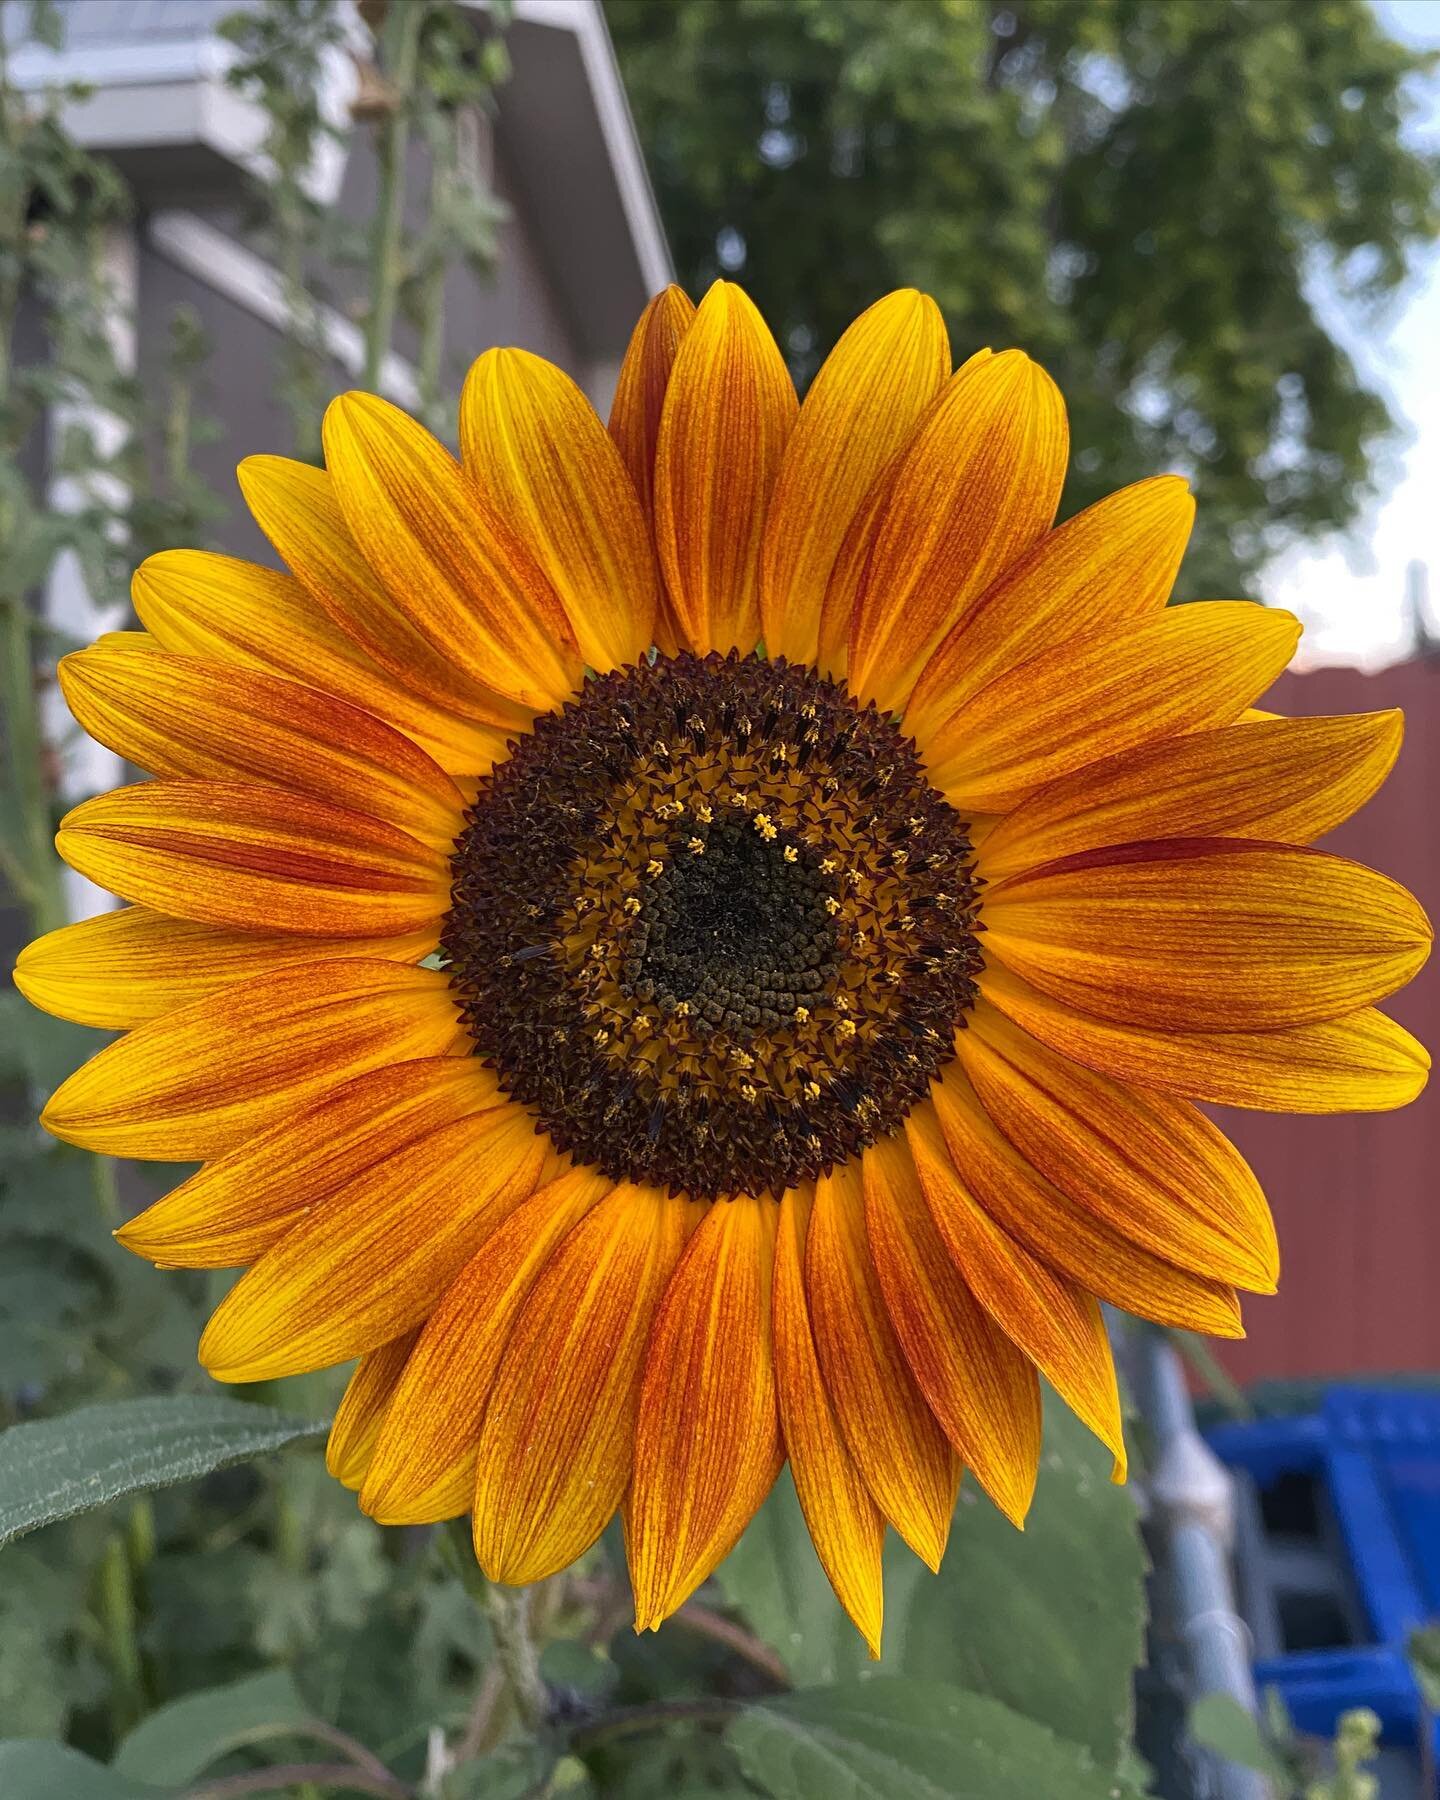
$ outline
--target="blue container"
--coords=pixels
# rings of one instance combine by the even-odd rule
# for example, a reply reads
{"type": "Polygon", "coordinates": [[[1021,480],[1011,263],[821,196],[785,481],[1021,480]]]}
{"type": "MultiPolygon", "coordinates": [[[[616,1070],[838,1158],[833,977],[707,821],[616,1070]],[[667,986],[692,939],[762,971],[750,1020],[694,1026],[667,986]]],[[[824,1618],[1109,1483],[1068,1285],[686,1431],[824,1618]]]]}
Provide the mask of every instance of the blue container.
{"type": "Polygon", "coordinates": [[[1299,1417],[1217,1426],[1207,1434],[1211,1446],[1238,1477],[1240,1520],[1237,1547],[1242,1603],[1256,1640],[1256,1685],[1279,1689],[1297,1729],[1329,1738],[1341,1712],[1368,1705],[1381,1719],[1385,1742],[1416,1748],[1424,1712],[1404,1651],[1411,1631],[1440,1620],[1440,1392],[1336,1386],[1324,1392],[1318,1412],[1299,1417]],[[1302,1647],[1308,1633],[1316,1647],[1302,1647]]]}

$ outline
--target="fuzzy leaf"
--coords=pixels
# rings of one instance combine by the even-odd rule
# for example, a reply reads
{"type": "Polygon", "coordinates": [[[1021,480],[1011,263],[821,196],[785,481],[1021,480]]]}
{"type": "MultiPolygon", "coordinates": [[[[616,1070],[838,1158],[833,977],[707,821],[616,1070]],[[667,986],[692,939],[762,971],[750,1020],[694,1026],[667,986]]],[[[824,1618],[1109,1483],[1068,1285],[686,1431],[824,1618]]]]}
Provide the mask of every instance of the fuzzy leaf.
{"type": "Polygon", "coordinates": [[[892,1800],[902,1793],[909,1800],[1032,1800],[1041,1795],[1065,1796],[1065,1800],[1112,1800],[1113,1780],[1097,1771],[1085,1750],[991,1699],[933,1682],[879,1678],[831,1687],[797,1691],[750,1708],[731,1728],[729,1737],[749,1778],[777,1800],[892,1800]]]}
{"type": "Polygon", "coordinates": [[[83,1408],[54,1419],[19,1424],[0,1434],[0,1545],[35,1528],[105,1504],[123,1495],[193,1479],[223,1467],[323,1433],[325,1423],[298,1419],[225,1396],[206,1394],[124,1400],[83,1408]]]}

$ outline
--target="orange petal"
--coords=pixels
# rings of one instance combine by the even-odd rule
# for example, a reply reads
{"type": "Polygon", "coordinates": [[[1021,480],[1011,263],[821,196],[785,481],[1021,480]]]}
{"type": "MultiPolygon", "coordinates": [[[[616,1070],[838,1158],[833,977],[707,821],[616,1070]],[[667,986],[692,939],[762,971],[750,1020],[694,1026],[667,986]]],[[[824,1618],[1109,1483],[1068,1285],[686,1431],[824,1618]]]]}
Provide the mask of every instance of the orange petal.
{"type": "Polygon", "coordinates": [[[635,488],[647,521],[653,524],[655,460],[664,403],[677,353],[697,311],[684,290],[672,284],[650,300],[636,325],[619,372],[608,427],[635,488]]]}
{"type": "Polygon", "coordinates": [[[954,1165],[985,1209],[1010,1236],[1094,1294],[1134,1314],[1160,1323],[1230,1338],[1242,1337],[1238,1300],[1232,1287],[1188,1272],[1152,1254],[1047,1181],[999,1131],[981,1105],[958,1063],[950,1065],[931,1095],[954,1165]]]}
{"type": "Polygon", "coordinates": [[[928,1102],[908,1117],[905,1129],[924,1196],[945,1247],[971,1291],[993,1320],[1045,1375],[1068,1405],[1114,1454],[1116,1481],[1124,1479],[1126,1464],[1121,1403],[1110,1343],[1096,1298],[1033,1255],[1003,1229],[972,1194],[951,1155],[933,1105],[928,1102]]]}
{"type": "Polygon", "coordinates": [[[752,651],[760,633],[758,586],[759,551],[766,510],[797,408],[793,386],[779,351],[758,311],[739,287],[717,281],[705,297],[676,355],[660,423],[655,468],[655,523],[657,547],[673,610],[686,641],[697,651],[752,651]]]}
{"type": "Polygon", "coordinates": [[[323,424],[326,460],[345,521],[366,560],[416,629],[476,682],[527,708],[550,710],[577,689],[582,673],[575,637],[557,597],[537,565],[444,448],[417,423],[377,396],[351,393],[332,401],[323,424]]]}
{"type": "Polygon", "coordinates": [[[399,591],[392,593],[361,550],[346,521],[333,473],[309,464],[275,456],[252,456],[241,462],[236,473],[244,498],[257,523],[316,604],[381,668],[406,689],[427,696],[460,717],[514,729],[526,723],[526,711],[485,685],[463,660],[447,653],[444,643],[433,638],[399,591]]]}
{"type": "MultiPolygon", "coordinates": [[[[321,938],[234,931],[169,918],[141,907],[121,907],[46,934],[22,950],[12,975],[16,986],[34,1006],[74,1022],[110,1030],[130,1029],[259,974],[336,957],[354,957],[357,941],[352,937],[321,938]]],[[[435,929],[431,925],[418,932],[393,939],[365,938],[366,957],[416,963],[435,947],[435,929]]]]}
{"type": "Polygon", "coordinates": [[[138,767],[156,775],[262,782],[373,815],[449,852],[461,827],[464,799],[449,777],[408,738],[360,708],[294,683],[172,654],[133,640],[140,634],[112,634],[100,645],[61,659],[58,678],[71,712],[88,733],[138,767]]]}
{"type": "Polygon", "coordinates": [[[658,582],[647,524],[621,457],[586,396],[569,376],[537,355],[518,349],[491,349],[475,361],[464,387],[460,411],[460,440],[465,467],[495,509],[513,526],[561,599],[586,665],[602,673],[636,661],[652,642],[658,582]]]}
{"type": "MultiPolygon", "coordinates": [[[[161,649],[297,681],[347,700],[395,726],[428,751],[449,774],[484,774],[506,745],[503,730],[458,715],[386,673],[295,578],[237,559],[194,550],[174,550],[151,556],[136,572],[131,585],[136,612],[161,649]]],[[[525,717],[498,700],[506,716],[525,717]]]]}
{"type": "Polygon", "coordinates": [[[1063,484],[1069,443],[1063,401],[1047,374],[1017,350],[971,361],[960,370],[905,449],[855,606],[847,667],[849,687],[862,699],[874,699],[882,710],[902,710],[922,666],[966,609],[1050,528],[1063,484]]]}
{"type": "Polygon", "coordinates": [[[1007,810],[1040,787],[1088,763],[1164,737],[1229,723],[1250,698],[1274,682],[1292,656],[1302,628],[1291,614],[1245,602],[1211,602],[1163,610],[1137,622],[1069,640],[1009,670],[932,731],[924,752],[930,779],[957,805],[986,812],[1007,810]]]}
{"type": "Polygon", "coordinates": [[[806,1246],[805,1277],[814,1340],[826,1388],[848,1448],[881,1512],[928,1567],[938,1568],[947,1540],[961,1468],[915,1381],[888,1314],[867,1242],[861,1168],[853,1161],[817,1181],[806,1246]]]}
{"type": "Polygon", "coordinates": [[[956,1040],[957,1054],[980,1099],[999,1128],[1034,1167],[1092,1213],[1154,1253],[1211,1278],[1256,1291],[1273,1292],[1278,1276],[1278,1249],[1268,1205],[1251,1170],[1220,1130],[1185,1100],[1126,1087],[1049,1051],[982,1000],[956,1040]]]}
{"type": "Polygon", "coordinates": [[[504,1103],[493,1074],[470,1056],[441,1056],[380,1067],[345,1081],[204,1165],[197,1173],[121,1227],[115,1235],[128,1249],[166,1267],[229,1268],[253,1263],[309,1211],[393,1152],[455,1121],[504,1103]]]}
{"type": "Polygon", "coordinates": [[[635,1433],[634,1474],[626,1512],[626,1542],[639,1631],[656,1628],[685,1601],[733,1547],[776,1479],[783,1462],[774,1370],[771,1305],[777,1208],[769,1197],[742,1196],[710,1205],[673,1272],[650,1333],[635,1433]]]}
{"type": "Polygon", "coordinates": [[[447,857],[395,827],[339,806],[267,787],[204,781],[151,781],[101,795],[76,807],[62,819],[55,846],[68,864],[124,898],[173,916],[227,928],[326,936],[392,936],[420,931],[443,916],[449,905],[450,873],[447,857]]]}
{"type": "Polygon", "coordinates": [[[265,1380],[326,1367],[370,1350],[414,1328],[428,1315],[457,1273],[503,1217],[540,1186],[553,1155],[528,1112],[507,1104],[459,1119],[401,1147],[334,1192],[261,1257],[221,1302],[202,1335],[199,1358],[215,1379],[232,1382],[265,1380]]]}
{"type": "Polygon", "coordinates": [[[611,1182],[592,1169],[574,1168],[542,1187],[504,1220],[457,1275],[419,1335],[361,1492],[361,1508],[383,1523],[427,1523],[458,1516],[471,1509],[480,1431],[496,1370],[520,1312],[555,1249],[586,1212],[611,1189],[611,1182]]]}
{"type": "MultiPolygon", "coordinates": [[[[697,310],[683,290],[673,284],[650,300],[635,328],[620,369],[608,427],[636,491],[653,544],[655,457],[665,396],[678,348],[697,310]]],[[[656,640],[662,651],[671,655],[680,647],[680,634],[662,586],[657,604],[656,640]]]]}
{"type": "Polygon", "coordinates": [[[992,1004],[1041,1041],[1074,1060],[1125,1081],[1222,1105],[1301,1113],[1389,1110],[1409,1103],[1424,1089],[1431,1063],[1427,1050],[1397,1023],[1370,1007],[1335,1020],[1263,1032],[1178,1032],[1111,1023],[1076,1010],[1034,988],[997,962],[980,976],[980,990],[992,1004]]]}
{"type": "Polygon", "coordinates": [[[380,961],[338,960],[257,977],[141,1027],[104,1049],[62,1084],[44,1111],[41,1122],[57,1137],[100,1153],[187,1162],[217,1156],[295,1111],[327,1089],[370,1069],[417,1058],[460,1053],[469,1046],[444,974],[380,961]]]}
{"type": "Polygon", "coordinates": [[[1433,934],[1422,908],[1402,886],[1374,871],[1314,849],[1234,839],[1171,839],[1080,853],[1006,880],[987,892],[982,909],[988,961],[996,958],[1045,993],[1116,1023],[1184,1030],[1263,1030],[1340,1017],[1391,993],[1411,978],[1427,959],[1433,934]]]}
{"type": "Polygon", "coordinates": [[[1392,768],[1403,736],[1403,715],[1398,710],[1359,715],[1285,719],[1198,732],[1152,744],[1093,764],[1040,790],[997,824],[986,840],[982,872],[991,883],[1041,862],[1108,845],[1167,837],[1230,836],[1304,843],[1323,835],[1365,803],[1392,768]]]}
{"type": "Polygon", "coordinates": [[[877,301],[847,329],[814,378],[790,438],[770,506],[761,553],[760,610],[767,655],[811,664],[817,660],[821,611],[831,572],[848,530],[874,484],[950,376],[950,351],[943,319],[932,298],[906,288],[877,301]]]}
{"type": "Polygon", "coordinates": [[[1045,645],[1092,635],[1141,618],[1165,606],[1193,523],[1195,506],[1185,482],[1176,476],[1145,479],[1106,497],[1047,534],[965,611],[928,660],[905,710],[905,729],[924,746],[934,730],[992,681],[1045,645]]]}
{"type": "Polygon", "coordinates": [[[786,1191],[781,1204],[776,1247],[773,1299],[777,1392],[784,1442],[800,1504],[815,1548],[836,1595],[877,1659],[880,1655],[883,1614],[882,1553],[884,1522],[846,1446],[823,1383],[811,1327],[804,1278],[805,1244],[814,1197],[812,1185],[786,1191]]]}
{"type": "Polygon", "coordinates": [[[956,1451],[1000,1509],[1017,1527],[1024,1524],[1037,1478],[1041,1433],[1040,1393],[1035,1370],[975,1298],[950,1255],[930,1213],[905,1135],[898,1133],[868,1148],[862,1159],[869,1245],[891,1320],[916,1380],[956,1451]]]}
{"type": "Polygon", "coordinates": [[[326,1452],[326,1468],[333,1478],[355,1491],[364,1481],[384,1419],[418,1333],[409,1332],[363,1357],[349,1381],[331,1425],[326,1452]]]}
{"type": "Polygon", "coordinates": [[[567,1566],[594,1543],[619,1506],[629,1479],[645,1348],[658,1304],[701,1208],[653,1188],[623,1184],[581,1221],[555,1252],[526,1302],[500,1359],[479,1439],[473,1507],[476,1558],[490,1578],[516,1584],[538,1580],[567,1566]]]}

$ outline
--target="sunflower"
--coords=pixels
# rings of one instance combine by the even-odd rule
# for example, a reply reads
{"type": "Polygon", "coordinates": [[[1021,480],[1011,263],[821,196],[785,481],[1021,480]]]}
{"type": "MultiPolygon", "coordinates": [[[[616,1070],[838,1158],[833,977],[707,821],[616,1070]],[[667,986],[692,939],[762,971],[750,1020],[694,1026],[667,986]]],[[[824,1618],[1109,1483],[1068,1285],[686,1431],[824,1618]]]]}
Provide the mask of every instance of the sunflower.
{"type": "Polygon", "coordinates": [[[1194,1101],[1315,1112],[1396,1107],[1421,1090],[1429,1059],[1374,1003],[1415,974],[1432,935],[1418,904],[1390,879],[1307,846],[1370,796],[1398,753],[1399,714],[1288,720],[1249,709],[1293,654],[1297,620],[1249,602],[1166,607],[1194,510],[1182,479],[1141,480],[1054,528],[1067,460],[1067,418],[1052,380],[1021,352],[978,353],[954,372],[938,308],[909,290],[878,301],[840,339],[801,406],[765,323],[739,288],[719,283],[697,309],[674,288],[647,307],[625,360],[608,430],[563,372],[516,349],[482,355],[461,398],[458,459],[382,398],[347,393],[326,414],[324,470],[265,456],[240,466],[246,501],[289,573],[193,550],[158,554],[134,578],[141,631],[108,636],[60,666],[79,723],[154,779],[84,802],[61,822],[61,856],[131,904],[32,944],[16,977],[36,1005],[123,1034],[61,1086],[43,1116],[56,1136],[99,1152],[204,1165],[118,1234],[160,1267],[246,1268],[205,1329],[200,1360],[221,1381],[264,1380],[359,1359],[331,1431],[329,1466],[384,1523],[472,1517],[477,1560],[496,1582],[529,1583],[570,1565],[622,1511],[639,1629],[658,1625],[730,1551],[787,1461],[819,1556],[845,1609],[878,1648],[884,1528],[938,1566],[963,1468],[1019,1524],[1037,1479],[1041,1373],[1125,1467],[1120,1408],[1100,1299],[1164,1324],[1240,1336],[1237,1291],[1275,1288],[1276,1235],[1252,1172],[1194,1101]]]}

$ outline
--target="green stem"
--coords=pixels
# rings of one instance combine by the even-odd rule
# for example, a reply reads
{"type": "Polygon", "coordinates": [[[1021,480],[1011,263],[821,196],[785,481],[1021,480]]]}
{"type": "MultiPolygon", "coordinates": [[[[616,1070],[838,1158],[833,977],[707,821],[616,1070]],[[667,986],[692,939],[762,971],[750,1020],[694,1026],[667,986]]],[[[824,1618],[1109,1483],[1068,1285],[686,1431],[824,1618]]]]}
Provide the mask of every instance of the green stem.
{"type": "Polygon", "coordinates": [[[494,1635],[497,1655],[521,1723],[528,1733],[537,1734],[545,1728],[550,1714],[550,1696],[540,1672],[538,1647],[531,1630],[531,1597],[528,1589],[506,1587],[486,1581],[479,1589],[477,1595],[494,1635]]]}
{"type": "Polygon", "coordinates": [[[400,283],[406,165],[410,131],[410,113],[425,7],[421,0],[390,0],[382,33],[383,74],[390,91],[390,108],[379,137],[379,188],[376,223],[371,243],[369,312],[366,323],[363,386],[376,392],[393,332],[400,283]]]}
{"type": "Polygon", "coordinates": [[[99,1609],[102,1634],[112,1678],[111,1705],[113,1726],[117,1737],[131,1730],[145,1711],[143,1674],[136,1630],[136,1612],[130,1560],[123,1535],[114,1531],[108,1538],[99,1571],[99,1609]]]}

